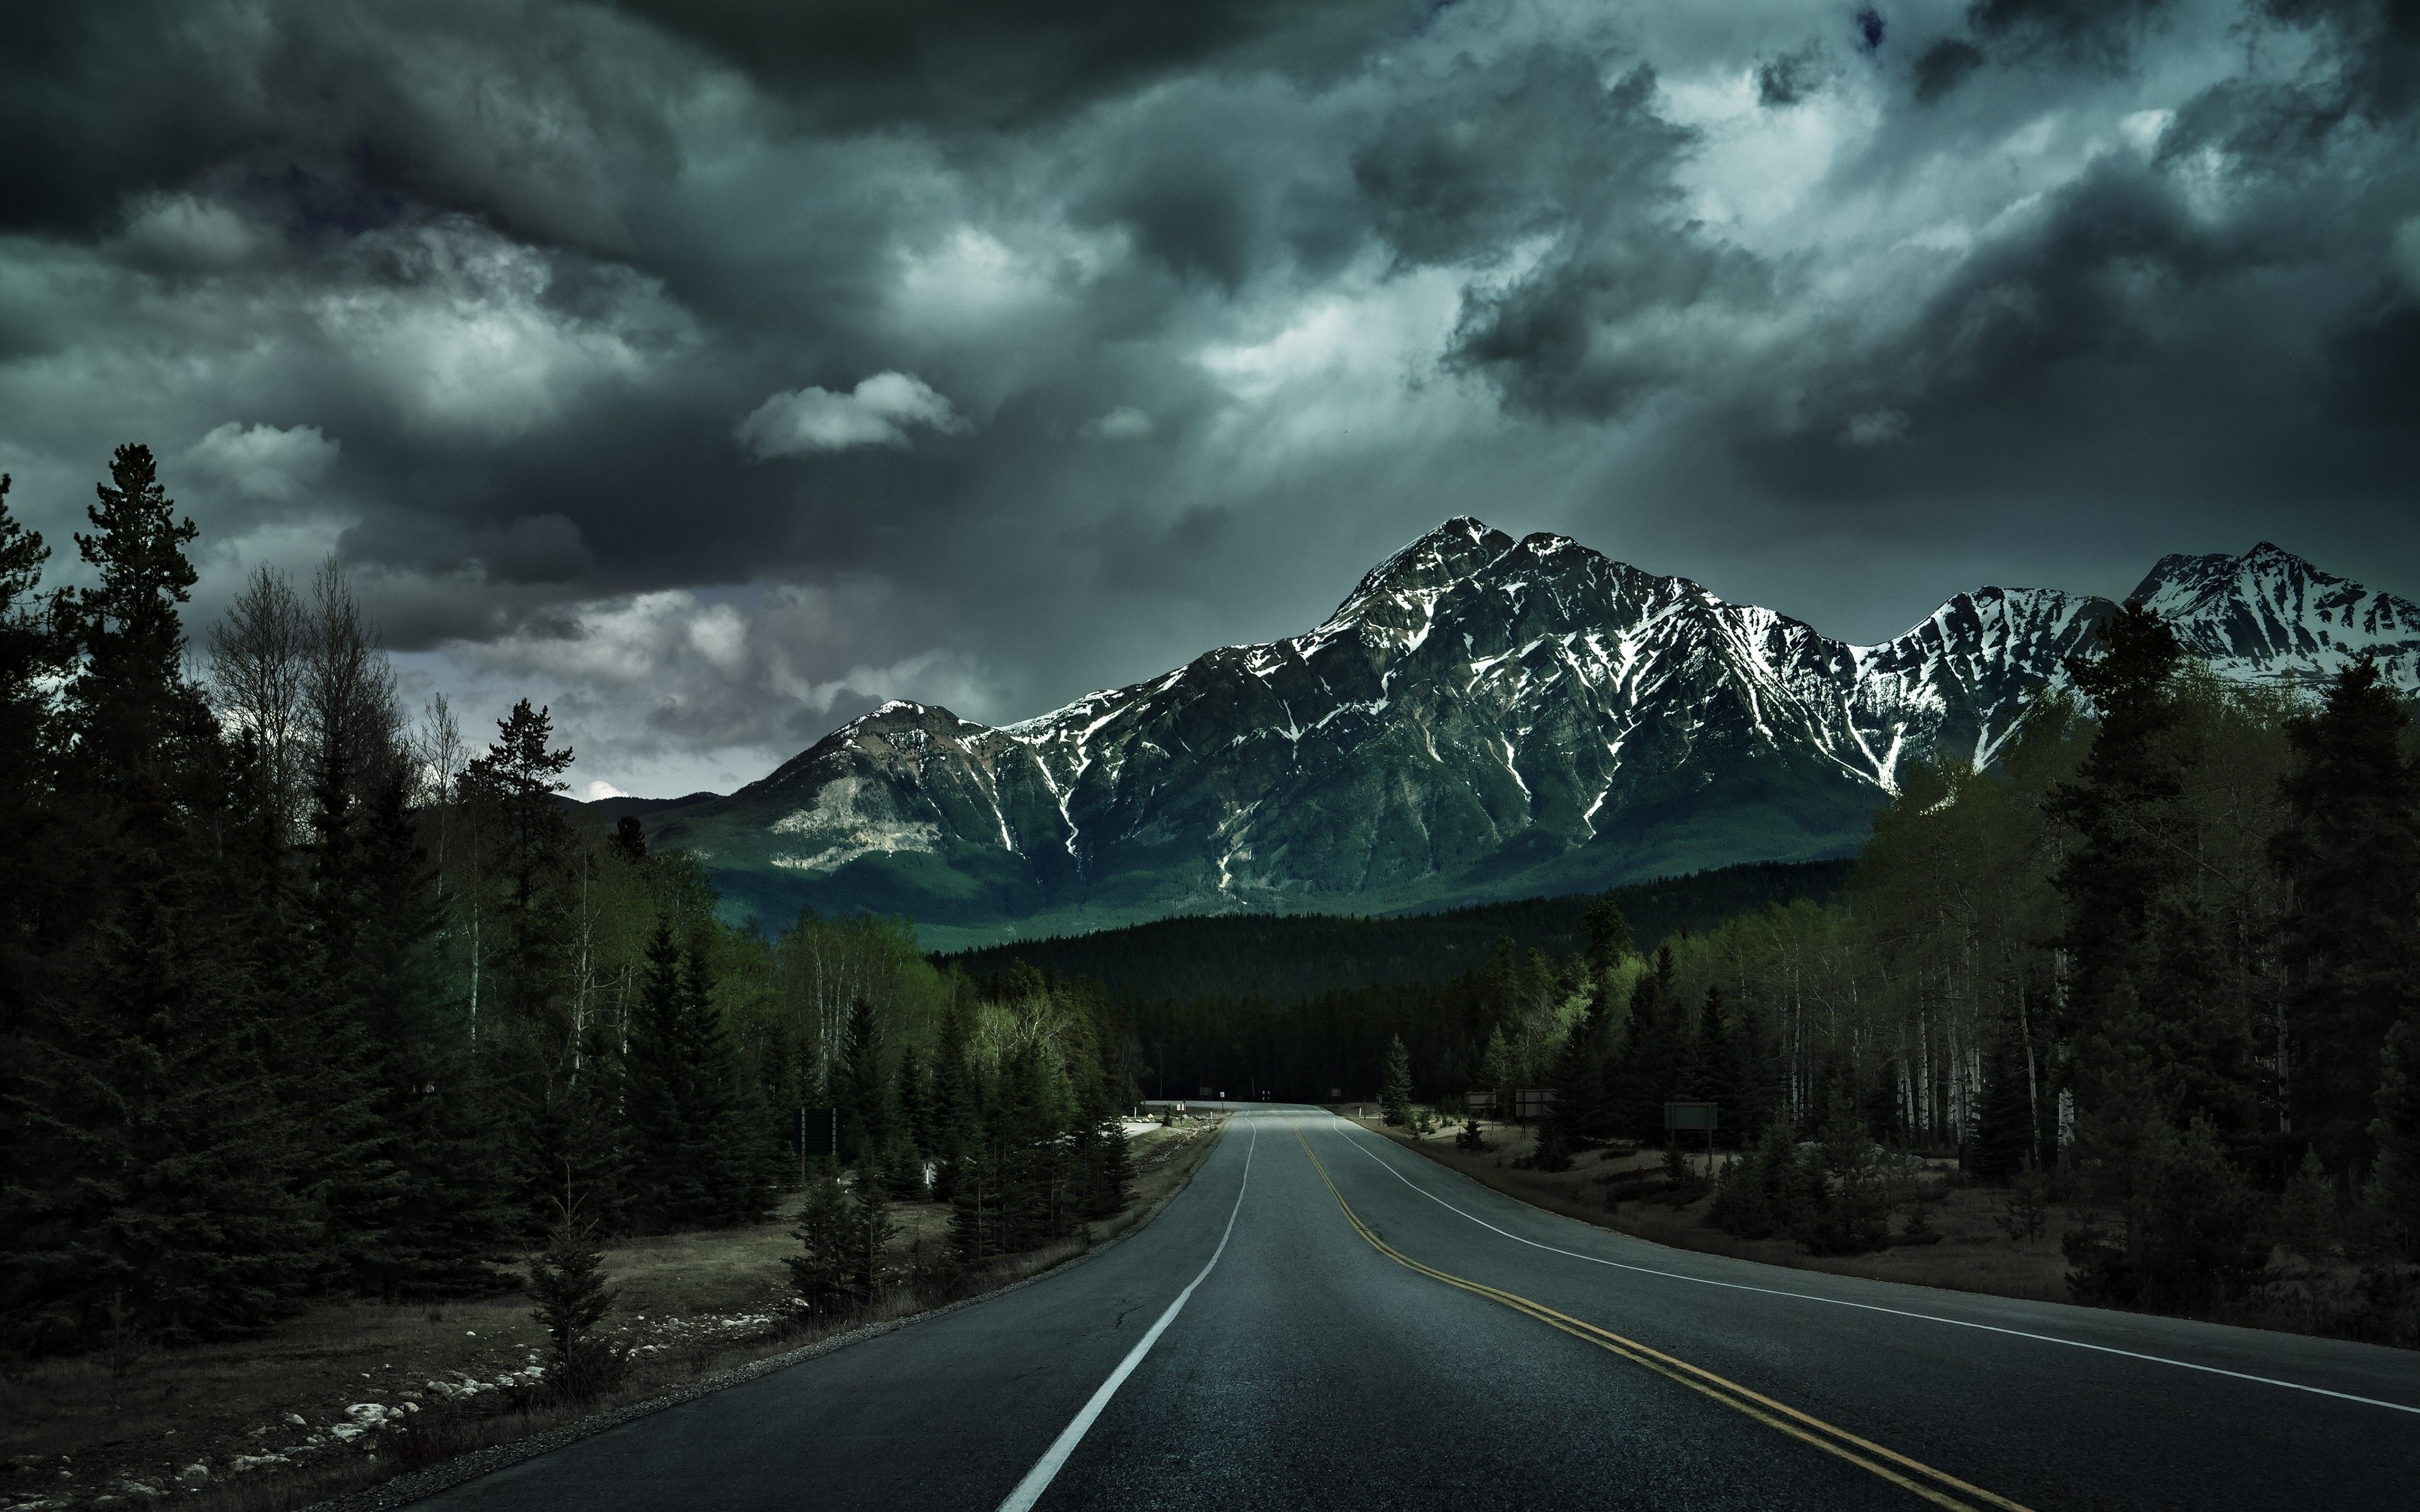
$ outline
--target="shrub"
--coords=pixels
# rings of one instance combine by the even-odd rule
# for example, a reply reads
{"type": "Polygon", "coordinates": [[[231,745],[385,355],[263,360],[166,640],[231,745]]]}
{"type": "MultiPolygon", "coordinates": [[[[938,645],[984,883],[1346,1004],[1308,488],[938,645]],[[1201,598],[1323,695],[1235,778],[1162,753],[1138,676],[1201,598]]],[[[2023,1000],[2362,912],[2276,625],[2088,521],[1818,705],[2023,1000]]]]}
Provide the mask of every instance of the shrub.
{"type": "Polygon", "coordinates": [[[2261,1198],[2226,1153],[2210,1124],[2198,1118],[2181,1134],[2152,1119],[2121,1182],[2115,1223],[2097,1212],[2064,1239],[2071,1288],[2083,1300],[2199,1313],[2256,1284],[2266,1270],[2269,1236],[2262,1222],[2261,1198]]]}

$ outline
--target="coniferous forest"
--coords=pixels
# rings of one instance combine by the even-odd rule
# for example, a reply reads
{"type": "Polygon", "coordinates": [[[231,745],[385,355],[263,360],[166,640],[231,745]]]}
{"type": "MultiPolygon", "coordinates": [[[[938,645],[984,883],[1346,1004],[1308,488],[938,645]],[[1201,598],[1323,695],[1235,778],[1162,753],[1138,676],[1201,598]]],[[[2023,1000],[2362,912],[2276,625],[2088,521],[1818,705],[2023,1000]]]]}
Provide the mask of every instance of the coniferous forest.
{"type": "Polygon", "coordinates": [[[1105,998],[1012,972],[989,995],[923,960],[904,921],[802,918],[773,937],[720,922],[712,886],[689,857],[650,852],[633,821],[610,831],[581,825],[562,795],[574,756],[526,700],[477,733],[441,702],[407,712],[379,638],[333,563],[304,585],[266,568],[198,639],[185,621],[196,527],[179,515],[145,447],[120,447],[74,541],[78,586],[50,584],[57,548],[0,512],[0,1348],[18,1354],[71,1351],[116,1340],[170,1344],[254,1334],[316,1296],[442,1297],[519,1287],[513,1266],[544,1241],[584,1264],[566,1234],[655,1233],[764,1221],[782,1189],[847,1169],[876,1236],[886,1196],[951,1199],[962,1262],[1038,1245],[1123,1201],[1133,1041],[1105,998]],[[833,1109],[837,1150],[817,1140],[806,1109],[833,1109]]]}

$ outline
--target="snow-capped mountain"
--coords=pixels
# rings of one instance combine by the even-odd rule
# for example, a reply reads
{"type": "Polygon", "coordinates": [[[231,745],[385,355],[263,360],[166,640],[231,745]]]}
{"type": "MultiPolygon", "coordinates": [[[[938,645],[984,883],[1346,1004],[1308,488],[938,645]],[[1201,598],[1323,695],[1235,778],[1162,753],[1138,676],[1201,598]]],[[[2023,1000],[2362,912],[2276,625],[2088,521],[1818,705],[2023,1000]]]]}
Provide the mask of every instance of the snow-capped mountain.
{"type": "MultiPolygon", "coordinates": [[[[1555,534],[1514,538],[1463,517],[1414,541],[1369,573],[1326,623],[1301,637],[1215,650],[1167,674],[1002,728],[975,724],[934,706],[886,703],[733,796],[663,814],[659,840],[698,850],[728,892],[777,918],[800,906],[905,913],[956,938],[1080,928],[1181,911],[1265,907],[1371,911],[1429,902],[1576,890],[1709,865],[1834,855],[1854,849],[1906,764],[1941,751],[1985,765],[2011,733],[2030,685],[2063,680],[2062,658],[2086,643],[2111,601],[2042,589],[1961,594],[1904,634],[1881,645],[1848,645],[1774,611],[1725,602],[1691,580],[1639,571],[1555,534]]],[[[2165,558],[2139,589],[2223,674],[2252,680],[2318,678],[2363,651],[2377,653],[2402,687],[2420,687],[2420,607],[2336,579],[2267,544],[2242,557],[2165,558]]]]}

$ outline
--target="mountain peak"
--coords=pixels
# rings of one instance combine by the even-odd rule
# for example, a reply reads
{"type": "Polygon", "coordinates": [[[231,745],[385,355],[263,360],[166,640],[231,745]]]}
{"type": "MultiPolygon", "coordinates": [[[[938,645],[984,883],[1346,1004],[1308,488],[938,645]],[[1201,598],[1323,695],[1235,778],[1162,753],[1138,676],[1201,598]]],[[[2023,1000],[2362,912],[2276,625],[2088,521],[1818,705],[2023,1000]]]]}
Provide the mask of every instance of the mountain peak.
{"type": "Polygon", "coordinates": [[[2340,581],[2293,552],[2264,540],[2240,555],[2175,553],[2161,558],[2128,598],[2169,610],[2217,593],[2230,592],[2244,577],[2330,584],[2340,581]]]}
{"type": "Polygon", "coordinates": [[[1439,588],[1466,578],[1517,545],[1512,536],[1469,515],[1451,517],[1397,550],[1367,573],[1340,607],[1339,613],[1357,600],[1374,594],[1439,588]]]}

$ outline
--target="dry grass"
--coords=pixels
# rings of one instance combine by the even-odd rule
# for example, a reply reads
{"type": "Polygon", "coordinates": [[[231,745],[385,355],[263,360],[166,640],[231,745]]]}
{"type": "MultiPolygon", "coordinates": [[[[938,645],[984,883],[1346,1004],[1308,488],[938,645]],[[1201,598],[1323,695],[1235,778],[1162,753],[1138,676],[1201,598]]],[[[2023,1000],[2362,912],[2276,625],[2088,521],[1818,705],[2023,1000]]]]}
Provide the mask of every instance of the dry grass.
{"type": "Polygon", "coordinates": [[[108,1360],[97,1355],[10,1368],[0,1382],[0,1505],[27,1509],[141,1502],[147,1489],[205,1512],[282,1512],[466,1452],[557,1427],[848,1330],[1000,1288],[1070,1259],[1143,1223],[1189,1179],[1218,1124],[1209,1120],[1136,1136],[1135,1201],[1065,1242],[981,1269],[907,1284],[908,1274],[938,1269],[947,1248],[948,1209],[936,1203],[897,1206],[892,1261],[904,1281],[868,1310],[816,1319],[796,1309],[780,1259],[793,1248],[794,1196],[773,1222],[747,1228],[631,1240],[608,1248],[606,1273],[620,1293],[611,1326],[636,1350],[629,1381],[603,1401],[567,1404],[534,1381],[497,1381],[538,1361],[547,1340],[521,1296],[416,1305],[326,1302],[260,1339],[108,1360]],[[341,1443],[330,1432],[356,1403],[403,1411],[400,1425],[341,1443]],[[448,1400],[429,1385],[468,1379],[489,1388],[448,1400]],[[288,1462],[234,1471],[238,1459],[284,1453],[288,1462]],[[195,1495],[177,1477],[197,1462],[207,1468],[195,1495]]]}
{"type": "MultiPolygon", "coordinates": [[[[1624,1177],[1661,1171],[1663,1151],[1584,1152],[1568,1172],[1547,1173],[1517,1168],[1514,1163],[1535,1149],[1531,1131],[1499,1123],[1481,1123],[1490,1149],[1476,1154],[1455,1149],[1451,1124],[1424,1138],[1381,1125],[1374,1117],[1356,1120],[1483,1183],[1543,1209],[1670,1246],[1803,1269],[2031,1300],[2070,1301],[2060,1241],[2068,1217],[2056,1205],[2050,1208],[2044,1237],[2028,1242],[2010,1240],[1995,1223],[2008,1198],[2004,1192],[1956,1185],[1937,1167],[1912,1183],[1927,1196],[1928,1225],[1942,1237],[1934,1243],[1849,1257],[1810,1256],[1787,1238],[1744,1241],[1715,1228],[1706,1219],[1711,1195],[1674,1208],[1638,1192],[1659,1183],[1624,1177]]],[[[1688,1158],[1693,1170],[1705,1175],[1708,1158],[1702,1152],[1688,1158]]],[[[1895,1234],[1907,1225],[1904,1210],[1892,1218],[1895,1234]]],[[[1729,1156],[1716,1154],[1716,1169],[1729,1156]]],[[[1353,1116],[1349,1104],[1336,1110],[1353,1116]]]]}

